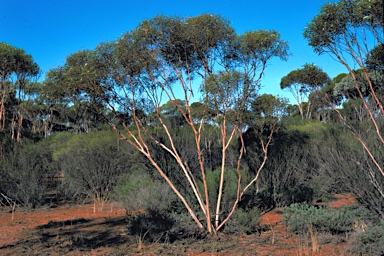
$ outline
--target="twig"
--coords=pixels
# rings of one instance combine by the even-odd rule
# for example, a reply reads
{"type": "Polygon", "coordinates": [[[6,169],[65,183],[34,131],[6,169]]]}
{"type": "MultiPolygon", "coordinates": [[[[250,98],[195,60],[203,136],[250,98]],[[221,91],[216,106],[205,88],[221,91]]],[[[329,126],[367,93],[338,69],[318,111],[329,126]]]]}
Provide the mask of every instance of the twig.
{"type": "Polygon", "coordinates": [[[13,222],[14,218],[14,214],[16,206],[16,201],[13,201],[13,200],[2,193],[0,193],[7,202],[11,209],[11,219],[13,222]]]}

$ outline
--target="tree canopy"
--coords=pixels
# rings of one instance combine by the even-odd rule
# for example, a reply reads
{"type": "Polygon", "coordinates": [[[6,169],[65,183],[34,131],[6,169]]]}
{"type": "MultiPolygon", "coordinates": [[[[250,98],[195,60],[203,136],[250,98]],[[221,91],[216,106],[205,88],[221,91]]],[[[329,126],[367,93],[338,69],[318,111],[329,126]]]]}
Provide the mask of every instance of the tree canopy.
{"type": "Polygon", "coordinates": [[[304,114],[303,105],[305,99],[309,100],[308,101],[308,107],[306,115],[307,119],[309,114],[310,101],[309,94],[321,90],[326,84],[330,82],[330,79],[326,73],[320,68],[313,64],[305,64],[303,68],[292,71],[282,78],[280,84],[281,89],[288,89],[292,93],[296,100],[301,114],[302,118],[304,118],[304,114]]]}

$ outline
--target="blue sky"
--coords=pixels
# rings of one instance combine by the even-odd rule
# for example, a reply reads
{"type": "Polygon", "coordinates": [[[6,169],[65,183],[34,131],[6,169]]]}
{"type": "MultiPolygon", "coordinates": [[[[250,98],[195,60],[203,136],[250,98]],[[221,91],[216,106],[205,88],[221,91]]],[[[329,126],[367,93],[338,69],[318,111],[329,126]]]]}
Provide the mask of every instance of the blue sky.
{"type": "Polygon", "coordinates": [[[142,21],[158,15],[188,17],[195,16],[205,13],[218,14],[231,21],[232,27],[240,34],[246,31],[262,29],[274,29],[280,33],[283,40],[288,41],[292,55],[286,63],[275,58],[269,65],[262,80],[263,87],[260,93],[269,93],[286,97],[294,103],[293,97],[287,92],[282,91],[279,86],[281,78],[293,70],[301,67],[306,63],[313,63],[322,68],[332,78],[341,73],[346,72],[345,68],[327,55],[321,56],[316,55],[301,34],[305,27],[319,12],[322,5],[326,4],[328,0],[276,0],[272,1],[258,0],[145,0],[138,1],[126,0],[111,0],[107,1],[93,0],[0,0],[0,5],[2,10],[0,18],[0,40],[16,47],[24,49],[27,53],[32,55],[34,59],[39,65],[44,75],[48,70],[64,64],[67,56],[80,50],[93,49],[101,42],[114,41],[125,32],[134,29],[142,21]]]}

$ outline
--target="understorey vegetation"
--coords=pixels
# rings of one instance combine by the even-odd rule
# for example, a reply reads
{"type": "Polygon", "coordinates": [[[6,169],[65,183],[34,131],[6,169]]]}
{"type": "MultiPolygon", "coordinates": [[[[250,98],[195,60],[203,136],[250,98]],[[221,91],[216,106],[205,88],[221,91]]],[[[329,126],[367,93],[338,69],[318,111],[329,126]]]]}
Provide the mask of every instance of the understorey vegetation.
{"type": "Polygon", "coordinates": [[[329,54],[347,68],[345,73],[332,78],[314,64],[303,64],[303,68],[291,71],[281,79],[281,88],[292,92],[297,102],[291,105],[284,97],[259,93],[265,70],[272,59],[286,60],[290,56],[288,43],[282,39],[277,31],[258,30],[237,34],[228,21],[218,15],[203,15],[187,18],[158,16],[145,21],[113,42],[101,43],[93,50],[83,50],[70,55],[63,66],[53,68],[47,73],[44,81],[37,81],[38,66],[26,52],[5,43],[0,44],[0,204],[13,210],[21,208],[29,210],[39,207],[54,206],[63,203],[93,203],[95,212],[110,201],[120,201],[127,210],[127,232],[141,245],[145,242],[173,242],[188,239],[219,237],[223,234],[252,234],[262,232],[258,221],[264,213],[276,208],[283,208],[284,222],[291,231],[309,237],[315,246],[320,233],[348,237],[355,241],[348,248],[353,253],[379,253],[383,243],[384,195],[384,141],[382,135],[384,129],[383,18],[381,0],[342,1],[326,4],[304,31],[304,37],[318,54],[329,54]],[[317,205],[329,201],[333,194],[352,193],[361,206],[353,208],[329,209],[317,205]],[[364,11],[368,4],[370,12],[364,11]]]}

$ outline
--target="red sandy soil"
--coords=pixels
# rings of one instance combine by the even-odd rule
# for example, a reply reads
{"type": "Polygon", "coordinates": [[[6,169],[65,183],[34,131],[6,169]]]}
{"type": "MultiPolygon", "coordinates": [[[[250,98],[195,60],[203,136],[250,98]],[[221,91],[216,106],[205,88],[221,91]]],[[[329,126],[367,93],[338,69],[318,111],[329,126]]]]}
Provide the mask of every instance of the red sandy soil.
{"type": "MultiPolygon", "coordinates": [[[[260,222],[261,232],[252,235],[230,236],[225,236],[216,241],[207,249],[203,246],[186,246],[180,252],[180,246],[174,245],[167,245],[165,249],[163,244],[145,245],[143,249],[138,250],[136,242],[125,235],[126,222],[125,217],[125,210],[117,204],[107,204],[102,210],[94,212],[92,205],[61,206],[56,208],[40,209],[30,212],[15,212],[13,220],[8,208],[0,207],[0,255],[129,255],[170,255],[258,255],[262,256],[273,255],[344,255],[345,243],[331,243],[321,244],[317,252],[313,252],[310,240],[290,233],[281,221],[280,209],[276,209],[263,215],[260,222]]],[[[357,203],[355,199],[349,195],[335,195],[336,200],[327,206],[332,207],[339,207],[357,203]]]]}
{"type": "Polygon", "coordinates": [[[327,204],[327,207],[339,208],[344,206],[357,205],[358,203],[356,199],[350,194],[334,194],[335,200],[327,204]]]}

